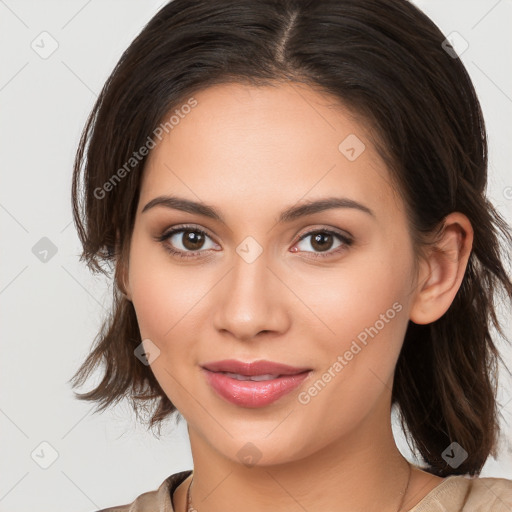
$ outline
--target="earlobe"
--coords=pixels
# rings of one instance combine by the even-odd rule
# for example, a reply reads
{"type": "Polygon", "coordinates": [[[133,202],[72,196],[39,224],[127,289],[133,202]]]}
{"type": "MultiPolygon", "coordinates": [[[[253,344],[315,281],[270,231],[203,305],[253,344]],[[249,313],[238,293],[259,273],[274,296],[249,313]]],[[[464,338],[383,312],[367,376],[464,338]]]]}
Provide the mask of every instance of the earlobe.
{"type": "Polygon", "coordinates": [[[132,300],[131,295],[131,291],[129,285],[128,283],[128,285],[124,285],[124,289],[123,293],[126,299],[131,302],[132,300]]]}
{"type": "MultiPolygon", "coordinates": [[[[118,242],[117,246],[118,250],[117,254],[119,255],[116,260],[115,273],[115,281],[121,293],[125,296],[127,300],[131,301],[131,292],[129,284],[128,275],[128,271],[126,259],[123,249],[118,242]]],[[[117,240],[119,240],[119,231],[118,236],[117,240]]]]}
{"type": "Polygon", "coordinates": [[[458,212],[453,212],[445,218],[442,233],[434,246],[428,249],[428,254],[425,260],[420,263],[420,267],[418,283],[410,313],[410,320],[418,324],[426,324],[436,321],[449,309],[461,285],[472,248],[473,240],[473,230],[471,224],[466,216],[458,212]]]}
{"type": "Polygon", "coordinates": [[[128,280],[127,281],[126,276],[127,272],[126,272],[124,263],[120,259],[116,264],[115,279],[117,286],[121,292],[127,300],[131,301],[131,292],[128,280]]]}

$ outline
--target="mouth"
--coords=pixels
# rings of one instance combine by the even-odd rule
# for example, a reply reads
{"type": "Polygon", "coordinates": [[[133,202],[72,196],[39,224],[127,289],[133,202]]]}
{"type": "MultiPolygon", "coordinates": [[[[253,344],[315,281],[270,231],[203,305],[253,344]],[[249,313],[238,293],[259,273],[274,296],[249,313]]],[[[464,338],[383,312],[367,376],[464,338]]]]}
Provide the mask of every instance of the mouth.
{"type": "Polygon", "coordinates": [[[280,363],[265,360],[261,360],[252,362],[246,362],[235,360],[224,360],[206,363],[202,367],[207,370],[214,372],[220,372],[249,377],[258,376],[268,376],[276,378],[280,376],[295,375],[311,370],[311,368],[301,367],[296,367],[280,363]]]}
{"type": "Polygon", "coordinates": [[[264,381],[273,380],[283,376],[279,374],[274,375],[268,374],[248,376],[235,373],[225,372],[214,372],[216,373],[220,373],[234,379],[242,381],[264,381]]]}
{"type": "Polygon", "coordinates": [[[219,396],[231,403],[239,406],[251,408],[263,407],[272,403],[294,390],[311,374],[312,368],[296,367],[268,361],[258,361],[250,363],[232,360],[225,360],[205,364],[201,366],[203,372],[209,385],[219,396]]]}

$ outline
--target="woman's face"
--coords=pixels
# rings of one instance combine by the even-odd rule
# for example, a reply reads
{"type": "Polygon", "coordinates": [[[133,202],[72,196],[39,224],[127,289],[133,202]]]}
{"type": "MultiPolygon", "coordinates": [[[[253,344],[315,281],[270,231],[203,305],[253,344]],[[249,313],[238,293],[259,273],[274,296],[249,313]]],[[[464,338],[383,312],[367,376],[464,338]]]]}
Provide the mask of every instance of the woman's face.
{"type": "Polygon", "coordinates": [[[258,87],[231,84],[215,86],[194,95],[196,102],[150,153],[144,173],[129,256],[126,288],[135,308],[142,338],[150,354],[151,368],[164,391],[188,422],[189,433],[235,462],[247,451],[254,450],[262,465],[296,460],[339,442],[358,450],[358,438],[378,432],[389,420],[389,405],[394,371],[415,296],[412,243],[403,204],[391,183],[390,175],[367,136],[366,129],[330,98],[304,86],[287,84],[274,87],[258,87]],[[229,359],[244,362],[266,360],[308,371],[301,377],[276,377],[278,370],[258,371],[275,377],[266,382],[240,380],[202,369],[208,363],[229,359]],[[155,197],[172,196],[192,203],[210,205],[221,219],[160,203],[144,209],[155,197]],[[338,206],[306,212],[300,206],[325,199],[337,199],[338,206]],[[159,241],[172,228],[188,228],[159,241]],[[185,256],[170,254],[168,247],[185,256]]]}

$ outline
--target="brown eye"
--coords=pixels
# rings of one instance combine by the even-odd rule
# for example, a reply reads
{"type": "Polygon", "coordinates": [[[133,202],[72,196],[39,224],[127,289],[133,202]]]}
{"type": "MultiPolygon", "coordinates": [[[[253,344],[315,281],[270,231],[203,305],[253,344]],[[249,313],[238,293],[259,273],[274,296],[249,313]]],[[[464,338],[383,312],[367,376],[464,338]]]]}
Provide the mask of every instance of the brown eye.
{"type": "Polygon", "coordinates": [[[204,234],[202,232],[190,230],[184,230],[182,233],[182,238],[181,238],[183,246],[188,250],[194,251],[201,249],[203,244],[204,244],[205,238],[204,234]]]}
{"type": "Polygon", "coordinates": [[[204,231],[198,228],[191,226],[183,226],[169,230],[156,239],[161,242],[167,251],[174,255],[180,256],[184,258],[197,256],[209,249],[217,249],[218,247],[204,231]],[[208,240],[212,241],[210,247],[206,246],[208,240]]]}
{"type": "Polygon", "coordinates": [[[318,230],[309,232],[302,236],[297,246],[302,243],[303,247],[299,247],[299,251],[312,252],[313,257],[323,257],[335,254],[349,247],[353,243],[352,239],[339,233],[329,230],[318,230]],[[310,238],[309,246],[313,248],[313,251],[308,251],[306,246],[308,245],[305,241],[310,238]],[[334,245],[337,239],[338,245],[334,245]],[[329,250],[334,247],[334,250],[329,250]]]}
{"type": "Polygon", "coordinates": [[[328,250],[332,247],[333,243],[333,237],[331,234],[323,233],[318,233],[312,236],[311,245],[315,250],[319,251],[323,251],[328,250]]]}

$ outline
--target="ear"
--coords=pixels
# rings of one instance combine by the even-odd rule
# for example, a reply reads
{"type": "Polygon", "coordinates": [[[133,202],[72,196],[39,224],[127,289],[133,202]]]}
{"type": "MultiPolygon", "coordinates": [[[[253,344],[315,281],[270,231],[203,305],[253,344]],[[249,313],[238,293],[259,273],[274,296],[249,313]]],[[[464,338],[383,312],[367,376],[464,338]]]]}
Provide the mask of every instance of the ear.
{"type": "Polygon", "coordinates": [[[123,249],[119,242],[119,230],[117,233],[116,252],[117,256],[115,264],[115,280],[118,287],[126,298],[131,302],[131,290],[129,285],[128,274],[128,255],[123,253],[123,249]]]}
{"type": "Polygon", "coordinates": [[[410,319],[416,324],[428,324],[440,318],[450,307],[462,282],[473,244],[473,230],[469,219],[461,213],[453,212],[444,219],[443,231],[433,247],[429,247],[426,259],[420,262],[417,287],[410,311],[410,319]]]}
{"type": "Polygon", "coordinates": [[[118,287],[126,298],[131,302],[131,290],[129,285],[129,281],[127,278],[128,273],[127,270],[126,265],[122,259],[119,259],[116,263],[115,275],[115,279],[118,287]]]}

